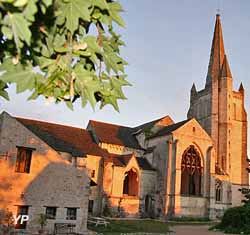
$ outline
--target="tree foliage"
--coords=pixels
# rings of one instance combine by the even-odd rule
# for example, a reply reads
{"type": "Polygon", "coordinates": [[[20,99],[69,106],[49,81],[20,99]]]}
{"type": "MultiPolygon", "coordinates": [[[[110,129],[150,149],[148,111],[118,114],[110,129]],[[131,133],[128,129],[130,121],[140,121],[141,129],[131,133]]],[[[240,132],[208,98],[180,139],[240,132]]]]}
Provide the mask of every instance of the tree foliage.
{"type": "Polygon", "coordinates": [[[83,108],[89,102],[93,108],[100,102],[100,107],[110,104],[118,111],[117,99],[126,99],[122,90],[123,86],[130,85],[125,78],[124,68],[127,63],[120,55],[120,47],[125,44],[114,30],[114,23],[124,28],[125,24],[120,15],[122,7],[117,0],[19,0],[0,0],[0,96],[8,99],[7,89],[9,84],[16,84],[17,93],[28,90],[33,91],[29,99],[35,99],[40,95],[48,98],[52,97],[56,102],[65,102],[69,108],[73,109],[73,103],[80,97],[83,108]]]}

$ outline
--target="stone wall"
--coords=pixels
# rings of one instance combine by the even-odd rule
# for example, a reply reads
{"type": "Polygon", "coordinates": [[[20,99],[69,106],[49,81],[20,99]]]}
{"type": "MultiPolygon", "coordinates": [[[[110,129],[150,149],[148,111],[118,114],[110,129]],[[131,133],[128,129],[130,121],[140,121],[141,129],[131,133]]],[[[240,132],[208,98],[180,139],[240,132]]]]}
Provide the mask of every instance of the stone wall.
{"type": "Polygon", "coordinates": [[[132,157],[126,167],[121,167],[115,166],[109,162],[104,163],[103,182],[103,191],[105,198],[103,205],[103,211],[105,206],[108,206],[111,211],[113,216],[140,217],[144,212],[144,201],[146,195],[153,195],[154,193],[156,181],[156,172],[147,170],[141,170],[137,162],[135,157],[132,157]],[[138,195],[134,196],[123,195],[123,190],[125,174],[127,172],[133,168],[137,173],[138,181],[138,195]]]}
{"type": "Polygon", "coordinates": [[[1,130],[1,139],[0,148],[1,152],[8,152],[8,156],[0,158],[1,171],[0,172],[0,208],[8,208],[13,214],[17,214],[17,206],[25,205],[30,207],[28,212],[30,219],[27,225],[27,230],[35,230],[39,228],[38,219],[40,213],[44,214],[47,207],[57,207],[56,220],[48,220],[47,229],[52,230],[55,222],[64,222],[76,224],[76,232],[86,232],[88,199],[89,191],[89,180],[87,175],[85,169],[76,169],[68,160],[63,160],[60,154],[52,149],[48,145],[27,129],[23,125],[7,114],[2,113],[3,123],[1,130]],[[29,147],[33,149],[31,162],[30,173],[16,173],[15,168],[17,152],[17,146],[29,147]],[[66,208],[77,208],[77,220],[66,220],[66,208]]]}

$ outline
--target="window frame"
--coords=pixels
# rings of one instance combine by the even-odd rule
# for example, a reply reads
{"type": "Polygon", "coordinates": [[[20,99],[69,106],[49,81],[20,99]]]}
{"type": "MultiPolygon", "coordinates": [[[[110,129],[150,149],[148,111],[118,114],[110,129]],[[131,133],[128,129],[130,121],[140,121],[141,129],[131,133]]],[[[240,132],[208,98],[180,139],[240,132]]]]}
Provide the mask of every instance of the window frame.
{"type": "Polygon", "coordinates": [[[223,199],[223,190],[222,181],[218,179],[216,179],[215,184],[215,199],[216,203],[221,203],[223,199]]]}
{"type": "Polygon", "coordinates": [[[181,188],[180,192],[182,196],[199,197],[203,196],[202,195],[202,175],[203,171],[202,162],[202,158],[199,152],[195,147],[194,145],[190,145],[184,152],[182,156],[181,163],[181,188]]]}
{"type": "Polygon", "coordinates": [[[21,146],[16,146],[17,150],[16,158],[15,171],[17,173],[25,173],[29,174],[30,172],[32,157],[32,156],[34,149],[32,148],[21,146]]]}
{"type": "Polygon", "coordinates": [[[56,218],[57,211],[57,207],[47,206],[46,207],[45,214],[47,219],[55,220],[56,218]],[[47,213],[50,211],[51,212],[52,210],[53,213],[47,213]]]}
{"type": "MultiPolygon", "coordinates": [[[[25,205],[17,205],[17,213],[16,217],[17,219],[19,215],[29,215],[29,207],[31,206],[25,205]],[[23,210],[24,208],[25,212],[21,210],[23,210]]],[[[21,218],[19,218],[19,219],[15,225],[15,229],[26,229],[27,227],[27,221],[23,221],[22,225],[20,222],[21,222],[21,218]]]]}
{"type": "Polygon", "coordinates": [[[93,213],[94,205],[94,200],[89,200],[88,205],[88,213],[93,213]]]}
{"type": "Polygon", "coordinates": [[[66,216],[66,220],[77,220],[77,208],[76,208],[71,207],[67,208],[66,216]],[[70,211],[73,212],[75,213],[69,213],[70,211]]]}

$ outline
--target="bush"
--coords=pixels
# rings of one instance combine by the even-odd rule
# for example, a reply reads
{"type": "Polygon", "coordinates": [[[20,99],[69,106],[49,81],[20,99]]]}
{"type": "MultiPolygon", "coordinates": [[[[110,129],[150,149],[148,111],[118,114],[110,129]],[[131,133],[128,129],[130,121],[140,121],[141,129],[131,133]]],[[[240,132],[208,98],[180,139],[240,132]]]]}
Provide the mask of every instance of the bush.
{"type": "Polygon", "coordinates": [[[174,217],[170,219],[170,221],[179,222],[208,222],[211,220],[207,217],[190,217],[182,216],[180,217],[174,217]]]}
{"type": "Polygon", "coordinates": [[[13,214],[7,209],[0,209],[0,234],[2,235],[2,234],[6,235],[10,234],[11,231],[14,227],[14,223],[13,214]]]}
{"type": "Polygon", "coordinates": [[[224,214],[222,218],[221,223],[216,226],[216,228],[220,229],[226,232],[227,233],[238,233],[242,232],[248,234],[250,234],[250,204],[246,204],[246,205],[240,207],[236,207],[228,209],[224,214]]]}

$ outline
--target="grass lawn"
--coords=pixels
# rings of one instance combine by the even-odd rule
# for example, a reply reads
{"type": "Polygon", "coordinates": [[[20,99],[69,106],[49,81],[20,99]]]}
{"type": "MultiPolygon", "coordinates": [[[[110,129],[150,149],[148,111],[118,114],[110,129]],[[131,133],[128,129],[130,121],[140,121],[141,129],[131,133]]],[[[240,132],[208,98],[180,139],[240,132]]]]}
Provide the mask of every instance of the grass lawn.
{"type": "Polygon", "coordinates": [[[157,221],[149,220],[112,220],[114,221],[110,221],[110,223],[107,227],[103,226],[97,226],[99,227],[92,226],[88,226],[88,229],[98,232],[102,233],[105,235],[113,235],[123,233],[148,232],[146,233],[166,233],[169,229],[167,223],[157,221]]]}

